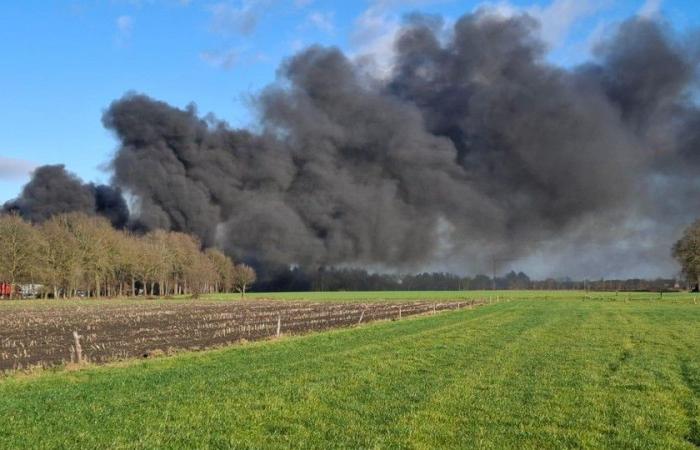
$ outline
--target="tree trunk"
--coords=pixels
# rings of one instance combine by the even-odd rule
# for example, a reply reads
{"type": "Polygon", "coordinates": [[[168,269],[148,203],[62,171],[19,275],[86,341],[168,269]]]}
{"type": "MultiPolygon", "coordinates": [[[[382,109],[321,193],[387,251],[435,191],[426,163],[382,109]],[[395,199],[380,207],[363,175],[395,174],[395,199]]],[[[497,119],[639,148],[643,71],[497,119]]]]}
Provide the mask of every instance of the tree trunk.
{"type": "Polygon", "coordinates": [[[136,296],[135,287],[135,277],[132,276],[131,279],[131,297],[135,297],[136,296]]]}

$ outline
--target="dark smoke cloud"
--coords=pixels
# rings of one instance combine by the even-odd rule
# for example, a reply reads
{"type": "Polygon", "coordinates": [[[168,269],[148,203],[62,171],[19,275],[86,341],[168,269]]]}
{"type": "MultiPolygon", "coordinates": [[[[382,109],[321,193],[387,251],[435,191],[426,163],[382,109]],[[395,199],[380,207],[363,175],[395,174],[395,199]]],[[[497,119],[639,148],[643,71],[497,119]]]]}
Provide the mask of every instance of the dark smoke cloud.
{"type": "Polygon", "coordinates": [[[539,275],[566,272],[575,275],[622,275],[634,269],[672,271],[668,250],[680,229],[694,218],[700,206],[700,113],[696,100],[698,53],[663,24],[636,17],[626,22],[598,48],[592,61],[576,68],[560,68],[546,61],[545,47],[537,37],[537,21],[525,15],[505,18],[483,11],[461,17],[448,31],[438,17],[410,16],[398,36],[394,69],[388,79],[373,79],[364,66],[333,48],[312,47],[291,58],[280,69],[280,80],[259,95],[260,132],[236,130],[210,116],[200,117],[193,105],[183,110],[139,94],[129,94],[111,104],[102,121],[121,141],[113,162],[114,184],[134,197],[132,225],[145,229],[163,228],[196,233],[206,245],[218,245],[237,257],[277,264],[342,265],[403,269],[433,267],[464,271],[488,270],[492,264],[516,264],[539,275]],[[538,271],[536,265],[544,262],[550,267],[538,271]]]}
{"type": "Polygon", "coordinates": [[[83,212],[87,214],[101,214],[108,218],[115,227],[124,227],[128,221],[128,208],[119,188],[105,185],[84,184],[78,177],[71,173],[67,172],[63,165],[46,165],[38,168],[32,173],[32,178],[24,187],[18,198],[5,204],[3,208],[7,211],[16,211],[28,220],[35,222],[41,222],[57,214],[71,212],[83,212]]]}

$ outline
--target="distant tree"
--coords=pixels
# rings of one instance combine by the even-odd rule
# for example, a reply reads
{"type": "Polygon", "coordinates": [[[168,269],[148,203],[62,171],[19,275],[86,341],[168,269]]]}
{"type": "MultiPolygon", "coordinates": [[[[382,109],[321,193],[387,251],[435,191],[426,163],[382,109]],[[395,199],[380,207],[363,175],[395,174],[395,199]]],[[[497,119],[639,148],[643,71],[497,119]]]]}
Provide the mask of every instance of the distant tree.
{"type": "Polygon", "coordinates": [[[205,253],[209,259],[215,271],[215,275],[213,284],[211,287],[214,292],[226,292],[232,289],[232,275],[234,268],[233,262],[230,258],[220,251],[213,248],[208,248],[205,253]]]}
{"type": "Polygon", "coordinates": [[[503,283],[507,289],[517,290],[530,289],[531,281],[525,273],[521,272],[516,273],[515,271],[511,271],[504,277],[503,283]]]}
{"type": "Polygon", "coordinates": [[[470,283],[470,289],[475,290],[487,290],[492,288],[493,282],[492,278],[482,274],[478,274],[472,279],[470,283]]]}
{"type": "Polygon", "coordinates": [[[40,236],[32,226],[16,214],[0,215],[0,281],[10,283],[13,287],[16,283],[25,282],[34,282],[33,278],[36,273],[39,261],[39,243],[40,236]]]}
{"type": "MultiPolygon", "coordinates": [[[[143,271],[142,262],[144,247],[143,243],[144,239],[138,236],[128,233],[122,233],[122,237],[120,241],[120,258],[118,264],[122,279],[121,281],[128,286],[127,290],[130,296],[137,296],[138,292],[136,286],[136,282],[140,280],[140,275],[143,271]]],[[[124,291],[123,286],[120,290],[124,291]]]]}
{"type": "Polygon", "coordinates": [[[101,297],[103,285],[110,269],[110,265],[114,259],[113,236],[114,230],[110,222],[105,217],[92,216],[82,213],[71,213],[66,215],[69,227],[77,243],[83,274],[81,284],[87,296],[101,297]]]}
{"type": "Polygon", "coordinates": [[[700,220],[697,220],[685,230],[680,240],[676,242],[672,249],[672,253],[674,257],[680,264],[683,272],[691,283],[697,283],[700,288],[700,220]]]}
{"type": "Polygon", "coordinates": [[[193,256],[191,263],[188,267],[187,273],[189,280],[189,284],[193,297],[196,298],[200,295],[209,291],[211,286],[215,284],[217,277],[217,273],[216,268],[208,256],[200,252],[193,256]]]}
{"type": "Polygon", "coordinates": [[[241,293],[241,299],[245,298],[245,294],[247,289],[255,282],[256,278],[256,274],[253,268],[244,264],[239,264],[234,267],[232,277],[233,285],[236,290],[241,293]]]}
{"type": "Polygon", "coordinates": [[[53,291],[54,298],[72,296],[82,277],[82,269],[79,249],[77,241],[71,230],[71,225],[66,215],[62,214],[54,216],[40,226],[40,231],[46,243],[43,259],[43,271],[44,275],[43,280],[49,290],[53,291]]]}
{"type": "Polygon", "coordinates": [[[175,287],[175,292],[179,291],[183,294],[190,294],[192,291],[192,285],[200,283],[197,277],[201,276],[200,266],[192,265],[196,258],[200,255],[201,243],[196,237],[177,232],[170,232],[169,235],[170,248],[173,253],[173,259],[172,276],[175,287]]]}
{"type": "Polygon", "coordinates": [[[146,239],[148,248],[151,253],[150,257],[152,261],[152,269],[150,273],[151,280],[144,280],[144,283],[148,283],[147,287],[151,295],[155,295],[155,284],[158,283],[158,293],[162,296],[167,294],[168,279],[172,277],[174,264],[175,254],[174,250],[171,246],[170,234],[166,231],[162,230],[157,230],[146,235],[146,239]]]}

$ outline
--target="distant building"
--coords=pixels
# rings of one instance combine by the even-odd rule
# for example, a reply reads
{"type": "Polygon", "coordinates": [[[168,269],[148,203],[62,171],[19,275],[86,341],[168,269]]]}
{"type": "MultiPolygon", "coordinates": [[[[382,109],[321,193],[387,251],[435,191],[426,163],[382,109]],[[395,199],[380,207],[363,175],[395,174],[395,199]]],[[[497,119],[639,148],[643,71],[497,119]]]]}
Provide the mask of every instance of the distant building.
{"type": "Polygon", "coordinates": [[[18,292],[22,298],[36,298],[40,296],[43,292],[44,285],[39,284],[23,284],[18,286],[18,292]]]}
{"type": "Polygon", "coordinates": [[[0,283],[0,298],[8,298],[12,295],[13,289],[11,284],[7,283],[0,283]]]}

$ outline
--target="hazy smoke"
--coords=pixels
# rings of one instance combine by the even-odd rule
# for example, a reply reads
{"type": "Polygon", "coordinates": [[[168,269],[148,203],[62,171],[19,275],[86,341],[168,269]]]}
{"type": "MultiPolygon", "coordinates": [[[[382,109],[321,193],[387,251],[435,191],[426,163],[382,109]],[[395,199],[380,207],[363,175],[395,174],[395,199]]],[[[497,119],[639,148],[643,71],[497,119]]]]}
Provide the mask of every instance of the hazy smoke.
{"type": "Polygon", "coordinates": [[[41,222],[57,214],[69,212],[83,212],[89,214],[101,214],[107,217],[115,227],[124,227],[128,220],[128,209],[123,197],[119,188],[104,185],[84,184],[78,177],[66,171],[64,165],[45,165],[34,170],[31,181],[25,185],[20,196],[16,199],[5,204],[3,209],[18,212],[27,219],[36,222],[41,222]]]}
{"type": "Polygon", "coordinates": [[[134,196],[133,222],[141,228],[165,228],[196,233],[207,245],[216,244],[238,257],[285,264],[344,264],[400,268],[424,267],[442,263],[455,270],[479,270],[513,261],[532,263],[535,254],[576,275],[589,270],[591,254],[600,262],[597,269],[611,271],[624,265],[668,269],[668,250],[680,227],[693,219],[700,207],[700,112],[694,100],[699,54],[658,23],[638,18],[629,20],[599,48],[593,61],[576,68],[559,68],[547,61],[544,46],[536,37],[537,22],[527,16],[505,18],[482,11],[464,16],[449,30],[435,17],[414,16],[407,21],[396,43],[396,63],[389,79],[372,79],[362,65],[332,48],[311,47],[282,65],[279,82],[261,92],[258,105],[262,122],[259,133],[231,129],[226,123],[199,116],[193,105],[184,111],[141,95],[130,94],[114,102],[103,116],[104,125],[115,132],[121,143],[113,162],[114,184],[134,196]]]}

